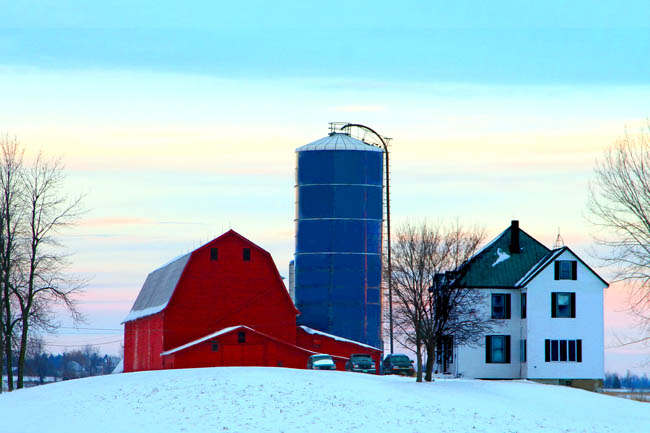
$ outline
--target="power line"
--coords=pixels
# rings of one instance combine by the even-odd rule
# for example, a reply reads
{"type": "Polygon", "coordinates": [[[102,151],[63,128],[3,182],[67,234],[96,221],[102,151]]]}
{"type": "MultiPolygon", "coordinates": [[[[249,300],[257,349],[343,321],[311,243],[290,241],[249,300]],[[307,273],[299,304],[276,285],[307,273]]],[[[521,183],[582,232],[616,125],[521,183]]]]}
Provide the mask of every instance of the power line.
{"type": "Polygon", "coordinates": [[[97,328],[77,327],[69,327],[61,326],[60,329],[66,329],[83,330],[87,330],[106,331],[123,331],[123,329],[107,328],[97,328]]]}
{"type": "Polygon", "coordinates": [[[46,346],[59,347],[82,347],[90,345],[93,346],[99,346],[109,344],[111,344],[124,341],[122,340],[124,339],[118,339],[120,340],[116,340],[105,342],[99,343],[95,343],[73,344],[59,344],[45,343],[46,346]]]}

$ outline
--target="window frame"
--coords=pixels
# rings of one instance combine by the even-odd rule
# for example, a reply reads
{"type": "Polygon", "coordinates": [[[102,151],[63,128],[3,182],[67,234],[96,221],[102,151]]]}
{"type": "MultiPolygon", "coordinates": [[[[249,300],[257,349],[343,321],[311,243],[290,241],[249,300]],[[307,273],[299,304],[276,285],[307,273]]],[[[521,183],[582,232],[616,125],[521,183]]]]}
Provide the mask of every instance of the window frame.
{"type": "Polygon", "coordinates": [[[511,335],[486,335],[486,363],[491,364],[511,364],[511,335]],[[495,354],[494,343],[494,342],[498,341],[503,341],[503,348],[502,346],[503,353],[503,361],[495,361],[494,352],[495,354]]]}
{"type": "Polygon", "coordinates": [[[498,320],[507,320],[511,318],[511,298],[510,293],[491,293],[491,318],[498,320]],[[502,304],[503,312],[502,316],[495,314],[495,300],[499,297],[503,297],[503,306],[502,304]]]}
{"type": "Polygon", "coordinates": [[[563,339],[557,340],[549,339],[545,339],[545,347],[544,351],[545,355],[545,362],[550,363],[557,363],[555,362],[564,363],[571,362],[582,363],[582,339],[563,339]]]}
{"type": "Polygon", "coordinates": [[[556,260],[554,263],[554,280],[577,280],[577,260],[556,260]]]}
{"type": "Polygon", "coordinates": [[[551,292],[551,318],[576,318],[576,292],[551,292]],[[567,311],[561,311],[560,308],[563,307],[559,302],[560,296],[567,296],[568,300],[567,311]]]}

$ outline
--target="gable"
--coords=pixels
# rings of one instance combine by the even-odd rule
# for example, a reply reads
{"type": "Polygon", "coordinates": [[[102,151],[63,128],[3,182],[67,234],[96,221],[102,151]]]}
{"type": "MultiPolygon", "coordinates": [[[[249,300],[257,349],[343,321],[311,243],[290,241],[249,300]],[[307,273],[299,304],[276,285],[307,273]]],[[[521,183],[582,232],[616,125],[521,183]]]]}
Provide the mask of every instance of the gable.
{"type": "Polygon", "coordinates": [[[233,230],[229,231],[193,251],[178,258],[150,273],[145,281],[129,313],[122,323],[131,321],[158,313],[166,309],[180,283],[186,269],[195,261],[194,257],[199,253],[214,246],[218,246],[223,241],[230,238],[237,239],[247,246],[258,251],[270,264],[273,275],[283,290],[286,303],[297,313],[295,307],[282,283],[282,279],[269,253],[233,230]]]}
{"type": "Polygon", "coordinates": [[[519,236],[520,254],[511,254],[509,250],[512,231],[512,227],[509,227],[468,261],[463,269],[465,273],[461,280],[462,287],[471,288],[513,288],[527,272],[549,254],[550,250],[519,228],[519,236]]]}
{"type": "Polygon", "coordinates": [[[545,269],[550,266],[558,260],[574,259],[582,265],[584,269],[588,271],[599,280],[608,288],[609,283],[606,281],[568,247],[565,246],[552,251],[537,264],[517,282],[517,287],[524,287],[545,269]]]}

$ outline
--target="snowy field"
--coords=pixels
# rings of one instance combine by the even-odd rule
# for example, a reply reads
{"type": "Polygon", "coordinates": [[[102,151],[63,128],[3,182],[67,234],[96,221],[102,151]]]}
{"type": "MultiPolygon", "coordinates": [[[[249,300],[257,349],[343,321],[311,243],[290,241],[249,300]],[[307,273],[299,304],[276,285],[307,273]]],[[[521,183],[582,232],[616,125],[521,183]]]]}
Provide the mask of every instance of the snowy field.
{"type": "Polygon", "coordinates": [[[433,383],[417,384],[411,378],[375,376],[335,371],[316,371],[253,367],[224,367],[120,374],[61,382],[0,395],[1,431],[15,433],[102,432],[166,433],[183,432],[299,432],[303,433],[340,432],[390,433],[395,432],[486,432],[495,433],[518,432],[650,432],[650,404],[631,401],[570,388],[517,381],[480,381],[456,379],[440,379],[433,383]]]}

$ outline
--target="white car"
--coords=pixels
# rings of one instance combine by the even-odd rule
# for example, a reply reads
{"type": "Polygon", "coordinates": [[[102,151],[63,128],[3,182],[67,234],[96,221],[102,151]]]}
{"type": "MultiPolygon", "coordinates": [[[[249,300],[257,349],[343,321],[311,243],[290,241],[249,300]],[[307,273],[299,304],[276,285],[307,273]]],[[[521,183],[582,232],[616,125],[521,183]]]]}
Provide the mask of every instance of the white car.
{"type": "Polygon", "coordinates": [[[307,365],[307,369],[322,370],[336,370],[336,366],[331,356],[327,354],[316,354],[311,356],[310,355],[307,365]]]}

